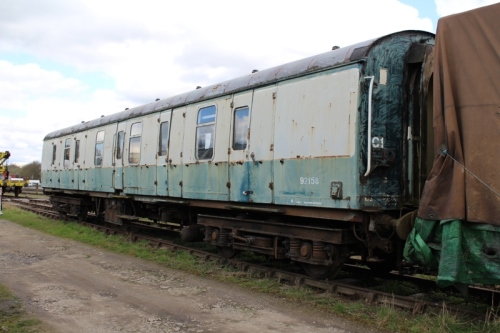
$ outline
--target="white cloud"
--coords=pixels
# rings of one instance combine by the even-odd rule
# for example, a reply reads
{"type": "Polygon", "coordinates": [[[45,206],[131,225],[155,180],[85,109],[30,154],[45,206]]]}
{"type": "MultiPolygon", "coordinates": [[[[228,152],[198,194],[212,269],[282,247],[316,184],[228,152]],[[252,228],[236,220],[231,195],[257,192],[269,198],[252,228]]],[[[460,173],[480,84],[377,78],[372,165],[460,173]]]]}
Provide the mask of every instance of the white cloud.
{"type": "Polygon", "coordinates": [[[113,92],[91,91],[81,82],[73,78],[67,78],[57,71],[48,71],[35,64],[16,65],[6,61],[0,60],[0,118],[0,151],[9,150],[12,155],[9,162],[17,162],[28,163],[41,158],[41,148],[43,138],[48,132],[74,124],[84,120],[90,120],[96,117],[103,107],[107,109],[111,107],[116,110],[117,106],[108,104],[118,100],[113,92]],[[103,102],[102,94],[110,98],[103,102]]]}
{"type": "Polygon", "coordinates": [[[376,2],[367,0],[336,3],[314,0],[298,5],[291,5],[287,2],[256,0],[243,5],[228,0],[163,2],[151,0],[137,1],[111,1],[89,0],[75,3],[72,7],[62,1],[52,1],[35,10],[41,10],[41,15],[34,15],[30,0],[18,0],[16,8],[25,4],[26,20],[22,16],[0,25],[3,31],[0,35],[7,45],[15,45],[24,51],[84,70],[96,70],[116,78],[120,89],[125,89],[129,83],[135,91],[137,80],[151,82],[151,87],[163,78],[163,85],[179,92],[200,84],[204,85],[219,80],[248,73],[255,67],[265,68],[328,50],[335,44],[343,46],[403,29],[416,29],[433,30],[430,20],[420,19],[416,10],[395,0],[381,0],[376,2]],[[184,82],[181,86],[175,80],[181,76],[191,78],[194,71],[206,82],[184,82]],[[240,68],[242,61],[249,68],[240,68]],[[220,68],[214,75],[212,68],[220,68]],[[190,62],[197,64],[194,68],[190,62]]]}
{"type": "Polygon", "coordinates": [[[67,95],[68,93],[75,94],[80,93],[86,89],[81,83],[74,79],[69,78],[65,78],[59,73],[55,71],[48,71],[43,69],[37,64],[32,63],[21,65],[15,65],[6,61],[0,60],[0,100],[2,100],[2,107],[12,111],[23,111],[23,105],[31,99],[37,97],[64,91],[67,95]]]}
{"type": "Polygon", "coordinates": [[[499,2],[496,0],[459,0],[461,1],[453,0],[435,0],[436,6],[436,10],[439,16],[445,16],[450,15],[461,12],[471,10],[475,8],[481,7],[497,3],[499,2]]]}
{"type": "Polygon", "coordinates": [[[0,150],[11,150],[11,161],[29,162],[40,159],[42,138],[49,132],[118,111],[194,89],[198,85],[205,86],[250,73],[254,69],[260,70],[330,50],[333,45],[345,46],[404,29],[434,31],[430,19],[419,18],[417,10],[396,0],[364,0],[339,2],[316,0],[298,3],[258,0],[242,3],[226,0],[157,1],[153,0],[134,1],[130,0],[47,0],[43,1],[17,0],[0,0],[0,108],[0,150]],[[95,78],[106,77],[114,85],[111,90],[94,87],[82,78],[86,74],[95,78]],[[13,111],[24,118],[15,123],[8,113],[13,111]],[[50,62],[50,70],[43,66],[50,62]],[[26,56],[29,62],[21,61],[26,56]]]}

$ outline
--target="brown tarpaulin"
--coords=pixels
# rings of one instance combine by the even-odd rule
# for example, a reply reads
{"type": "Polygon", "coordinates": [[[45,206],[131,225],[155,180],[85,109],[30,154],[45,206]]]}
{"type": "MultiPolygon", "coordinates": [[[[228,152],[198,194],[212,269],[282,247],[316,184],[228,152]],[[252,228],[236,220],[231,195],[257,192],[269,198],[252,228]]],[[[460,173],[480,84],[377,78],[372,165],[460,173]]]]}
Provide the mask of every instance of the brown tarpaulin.
{"type": "Polygon", "coordinates": [[[431,220],[460,219],[472,222],[488,223],[500,225],[500,25],[500,3],[470,11],[446,17],[440,19],[437,28],[434,65],[434,119],[435,150],[438,154],[423,191],[418,214],[419,218],[431,220]]]}

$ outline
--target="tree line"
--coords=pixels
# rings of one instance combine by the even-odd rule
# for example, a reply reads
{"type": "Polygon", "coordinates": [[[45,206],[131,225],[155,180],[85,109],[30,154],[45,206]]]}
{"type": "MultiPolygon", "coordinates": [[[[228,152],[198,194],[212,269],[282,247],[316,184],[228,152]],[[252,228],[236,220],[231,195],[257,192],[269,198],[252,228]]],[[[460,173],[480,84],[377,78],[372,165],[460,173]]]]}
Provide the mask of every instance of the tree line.
{"type": "Polygon", "coordinates": [[[41,163],[37,161],[34,161],[30,163],[23,166],[19,166],[15,164],[9,164],[8,167],[9,173],[11,177],[21,178],[28,180],[41,180],[41,163]]]}

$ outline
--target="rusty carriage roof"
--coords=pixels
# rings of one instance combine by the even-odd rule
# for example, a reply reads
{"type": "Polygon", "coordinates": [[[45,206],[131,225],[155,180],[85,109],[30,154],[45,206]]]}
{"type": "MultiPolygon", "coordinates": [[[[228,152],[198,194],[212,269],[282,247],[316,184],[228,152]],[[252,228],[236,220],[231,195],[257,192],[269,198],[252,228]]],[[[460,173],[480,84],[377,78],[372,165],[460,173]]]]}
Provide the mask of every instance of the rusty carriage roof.
{"type": "Polygon", "coordinates": [[[421,31],[410,30],[399,32],[340,48],[299,60],[288,63],[208,86],[132,108],[116,113],[49,133],[45,137],[43,141],[60,137],[137,117],[164,110],[175,108],[209,99],[242,91],[256,87],[268,85],[288,79],[345,65],[366,58],[373,46],[388,38],[400,35],[416,34],[434,36],[433,34],[421,31]]]}

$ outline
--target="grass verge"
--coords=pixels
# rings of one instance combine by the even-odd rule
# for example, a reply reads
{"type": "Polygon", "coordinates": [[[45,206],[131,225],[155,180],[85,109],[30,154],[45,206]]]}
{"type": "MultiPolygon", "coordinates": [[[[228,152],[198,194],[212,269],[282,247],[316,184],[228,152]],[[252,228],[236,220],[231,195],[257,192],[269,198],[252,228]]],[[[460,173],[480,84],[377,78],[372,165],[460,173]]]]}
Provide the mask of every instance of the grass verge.
{"type": "MultiPolygon", "coordinates": [[[[467,333],[472,332],[500,332],[500,319],[496,310],[490,310],[485,315],[485,320],[479,321],[472,321],[459,317],[443,308],[441,312],[437,314],[427,313],[415,316],[408,312],[387,305],[376,306],[367,304],[361,300],[349,300],[305,287],[292,286],[279,282],[275,279],[257,277],[236,270],[230,266],[225,266],[212,262],[205,262],[186,252],[182,251],[175,252],[153,249],[144,242],[133,243],[125,241],[124,237],[115,235],[107,236],[102,233],[73,222],[64,222],[51,220],[19,209],[7,203],[5,204],[2,218],[39,231],[59,237],[70,239],[111,251],[134,256],[143,259],[163,264],[167,267],[211,278],[226,283],[232,283],[251,290],[275,295],[288,301],[300,304],[304,311],[322,312],[326,316],[331,315],[348,319],[372,329],[394,332],[436,333],[447,332],[467,333]]],[[[0,333],[5,322],[3,316],[0,316],[0,333]]],[[[29,331],[12,331],[7,332],[31,332],[29,331]]]]}
{"type": "Polygon", "coordinates": [[[44,332],[44,328],[42,323],[40,320],[32,318],[29,314],[25,312],[19,299],[12,294],[9,289],[2,285],[0,285],[0,332],[19,333],[44,332]]]}

